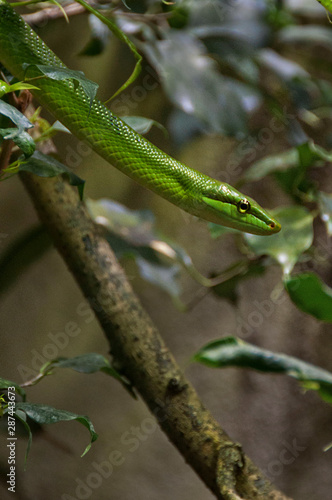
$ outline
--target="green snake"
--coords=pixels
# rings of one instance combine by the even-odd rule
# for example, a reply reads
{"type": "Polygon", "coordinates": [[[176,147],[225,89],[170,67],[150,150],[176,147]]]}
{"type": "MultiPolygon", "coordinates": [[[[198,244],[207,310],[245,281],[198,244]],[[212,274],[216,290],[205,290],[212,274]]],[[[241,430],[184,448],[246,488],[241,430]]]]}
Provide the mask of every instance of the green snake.
{"type": "MultiPolygon", "coordinates": [[[[37,79],[38,90],[32,91],[37,100],[75,135],[87,144],[108,162],[139,183],[184,210],[204,220],[250,233],[261,235],[269,235],[280,231],[281,225],[252,199],[244,195],[230,185],[223,183],[184,165],[159,149],[131,128],[96,99],[91,103],[81,87],[74,84],[72,80],[53,80],[47,77],[37,79]]],[[[40,70],[34,65],[45,65],[60,68],[67,68],[62,62],[12,8],[5,0],[0,0],[0,61],[16,78],[24,80],[27,73],[29,78],[41,75],[40,70]]]]}

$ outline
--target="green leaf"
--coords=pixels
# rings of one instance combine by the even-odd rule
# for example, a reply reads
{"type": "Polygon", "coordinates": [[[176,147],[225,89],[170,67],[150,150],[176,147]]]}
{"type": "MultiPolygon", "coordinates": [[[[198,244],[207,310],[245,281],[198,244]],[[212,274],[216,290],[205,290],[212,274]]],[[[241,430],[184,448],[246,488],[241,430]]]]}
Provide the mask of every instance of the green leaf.
{"type": "Polygon", "coordinates": [[[331,449],[332,447],[332,442],[328,444],[324,447],[323,451],[325,452],[331,449]]]}
{"type": "Polygon", "coordinates": [[[70,130],[65,127],[60,121],[56,121],[51,125],[45,120],[39,118],[38,121],[40,126],[43,130],[42,134],[39,139],[46,140],[50,139],[54,136],[59,132],[70,134],[71,134],[70,130]]]}
{"type": "Polygon", "coordinates": [[[131,210],[111,200],[103,199],[97,201],[87,200],[87,207],[95,222],[103,225],[108,231],[107,240],[118,258],[125,257],[130,257],[135,259],[139,272],[143,279],[169,293],[178,308],[183,309],[183,305],[180,300],[181,289],[179,281],[179,264],[180,257],[169,242],[162,241],[155,228],[155,218],[151,212],[144,210],[131,210]],[[161,256],[167,256],[171,263],[162,262],[161,256]]]}
{"type": "Polygon", "coordinates": [[[297,167],[299,162],[298,152],[296,148],[292,148],[280,153],[267,156],[262,159],[255,162],[247,169],[244,175],[241,179],[241,182],[250,182],[257,181],[274,172],[279,171],[283,172],[291,168],[297,167]]]}
{"type": "MultiPolygon", "coordinates": [[[[332,162],[332,154],[310,140],[301,144],[298,146],[277,154],[269,155],[258,161],[253,163],[247,170],[241,179],[241,183],[257,181],[272,173],[277,173],[279,179],[288,192],[293,193],[305,179],[307,168],[314,165],[316,167],[323,166],[326,161],[332,162]]],[[[301,191],[307,191],[309,184],[300,185],[301,191]]]]}
{"type": "Polygon", "coordinates": [[[15,92],[21,90],[39,90],[39,88],[34,85],[24,82],[18,82],[11,85],[9,85],[8,92],[15,92]]]}
{"type": "Polygon", "coordinates": [[[11,85],[7,83],[2,80],[0,80],[0,98],[4,95],[11,92],[15,92],[21,90],[28,90],[37,89],[39,88],[35,86],[24,82],[18,82],[14,84],[11,85]]]}
{"type": "Polygon", "coordinates": [[[80,415],[64,410],[59,410],[50,406],[42,404],[22,403],[17,403],[16,409],[24,412],[31,419],[39,424],[51,424],[63,421],[70,421],[75,420],[82,424],[89,430],[91,438],[90,444],[86,448],[81,456],[83,457],[89,450],[92,444],[98,437],[97,433],[95,431],[92,423],[87,416],[80,415]]]}
{"type": "Polygon", "coordinates": [[[71,134],[70,130],[66,127],[59,121],[57,120],[51,125],[51,129],[54,131],[61,132],[69,134],[71,134]]]}
{"type": "MultiPolygon", "coordinates": [[[[316,146],[312,141],[305,137],[303,137],[303,133],[300,129],[299,133],[298,144],[296,148],[298,158],[297,165],[293,168],[283,171],[281,169],[275,172],[275,176],[285,191],[291,195],[296,200],[302,202],[300,193],[305,193],[309,196],[315,189],[314,185],[308,176],[308,169],[313,166],[318,167],[323,165],[326,160],[326,155],[323,149],[316,146]]],[[[295,131],[295,135],[297,134],[296,127],[294,125],[295,131]]],[[[297,142],[295,138],[293,142],[297,142]]]]}
{"type": "Polygon", "coordinates": [[[246,114],[244,97],[253,97],[254,91],[249,92],[249,87],[219,73],[215,64],[208,55],[204,44],[196,37],[188,32],[181,32],[177,30],[172,30],[167,33],[167,38],[160,40],[146,40],[142,47],[146,55],[156,70],[161,79],[165,90],[170,100],[178,107],[185,112],[196,117],[207,127],[207,131],[231,135],[240,135],[246,133],[246,114]]]}
{"type": "Polygon", "coordinates": [[[270,48],[266,48],[259,51],[258,55],[258,59],[259,63],[263,66],[263,72],[266,67],[270,71],[274,73],[283,81],[288,82],[289,80],[298,79],[309,78],[310,76],[308,72],[299,64],[293,61],[288,58],[282,56],[270,48]]]}
{"type": "Polygon", "coordinates": [[[315,159],[320,159],[324,161],[325,162],[332,162],[332,154],[331,152],[316,144],[312,141],[309,141],[309,146],[312,154],[315,159]]]}
{"type": "Polygon", "coordinates": [[[51,79],[59,81],[71,79],[76,83],[76,85],[80,84],[84,92],[88,98],[91,106],[92,102],[96,95],[99,85],[91,80],[87,79],[82,71],[72,70],[67,68],[48,66],[49,65],[31,64],[26,63],[22,66],[27,72],[30,66],[37,67],[42,74],[51,79]]]}
{"type": "Polygon", "coordinates": [[[306,169],[312,165],[317,157],[313,150],[312,150],[310,142],[309,141],[298,145],[297,148],[299,158],[299,162],[303,169],[306,169]]]}
{"type": "Polygon", "coordinates": [[[328,322],[332,322],[332,289],[322,282],[320,278],[315,273],[309,272],[311,273],[304,273],[291,276],[285,278],[284,283],[286,289],[291,299],[299,309],[315,317],[320,320],[328,322]]]}
{"type": "Polygon", "coordinates": [[[332,34],[330,29],[328,26],[310,25],[306,25],[300,26],[292,25],[285,28],[279,31],[278,36],[279,42],[286,43],[288,47],[296,43],[300,43],[307,45],[314,44],[314,46],[321,45],[331,50],[332,46],[332,34]]]}
{"type": "Polygon", "coordinates": [[[183,305],[180,299],[182,291],[179,280],[180,266],[175,264],[171,266],[162,265],[151,262],[139,256],[137,256],[135,260],[142,278],[154,285],[167,292],[172,298],[180,309],[183,309],[183,305]]]}
{"type": "Polygon", "coordinates": [[[158,122],[154,120],[139,116],[125,116],[121,118],[121,119],[137,132],[142,135],[143,135],[149,132],[153,125],[157,126],[159,128],[164,131],[166,131],[166,129],[158,122]]]}
{"type": "Polygon", "coordinates": [[[4,379],[0,377],[0,391],[3,389],[8,389],[9,387],[13,387],[15,388],[15,392],[18,394],[25,400],[26,396],[26,393],[23,388],[21,388],[19,384],[10,380],[4,379]]]}
{"type": "MultiPolygon", "coordinates": [[[[87,200],[86,203],[89,211],[95,222],[104,226],[108,231],[107,239],[113,249],[118,257],[134,257],[136,260],[139,256],[153,264],[149,273],[146,266],[141,262],[141,266],[138,262],[139,270],[143,272],[145,280],[149,276],[154,284],[157,282],[151,276],[156,276],[157,270],[155,265],[161,266],[159,270],[160,276],[165,272],[165,259],[171,263],[170,275],[173,275],[172,286],[166,285],[164,287],[159,279],[161,288],[169,291],[178,289],[173,281],[176,277],[176,268],[172,269],[173,264],[179,264],[189,273],[191,277],[204,286],[213,286],[213,282],[197,271],[188,253],[178,245],[165,239],[162,239],[155,227],[155,220],[153,214],[145,210],[138,211],[130,210],[124,206],[107,199],[102,199],[97,201],[87,200]]],[[[180,306],[177,294],[172,296],[180,306]]]]}
{"type": "Polygon", "coordinates": [[[318,195],[318,205],[320,213],[320,216],[326,227],[327,233],[330,236],[332,236],[332,194],[327,193],[320,191],[318,195]]]}
{"type": "Polygon", "coordinates": [[[18,128],[23,129],[28,129],[33,127],[34,125],[19,111],[14,107],[7,103],[2,100],[0,100],[0,115],[3,115],[10,119],[18,128]]]}
{"type": "Polygon", "coordinates": [[[102,371],[116,378],[120,377],[118,373],[111,366],[109,362],[105,357],[100,354],[96,353],[87,353],[85,354],[76,356],[72,358],[59,358],[51,362],[51,367],[70,368],[81,373],[91,374],[100,371],[102,371]]]}
{"type": "Polygon", "coordinates": [[[28,456],[31,448],[32,442],[32,434],[31,429],[27,421],[27,419],[26,415],[23,411],[18,409],[16,404],[15,412],[15,416],[21,423],[27,432],[28,434],[28,441],[25,455],[24,466],[24,470],[26,470],[28,456]]]}
{"type": "Polygon", "coordinates": [[[155,225],[155,218],[151,211],[145,210],[131,210],[121,204],[105,198],[98,200],[87,199],[86,204],[92,218],[98,223],[102,225],[115,234],[125,239],[130,243],[138,246],[143,245],[148,245],[152,240],[156,238],[155,225]]]}
{"type": "Polygon", "coordinates": [[[9,84],[2,80],[0,80],[0,98],[4,97],[2,96],[9,92],[9,90],[8,90],[10,86],[9,84]]]}
{"type": "Polygon", "coordinates": [[[272,373],[285,374],[297,379],[307,389],[317,390],[320,396],[327,402],[332,403],[332,374],[325,370],[293,357],[287,355],[274,352],[254,346],[235,337],[226,337],[209,343],[203,347],[194,355],[193,360],[214,368],[222,368],[232,366],[244,368],[249,368],[268,373],[272,373]]]}
{"type": "Polygon", "coordinates": [[[100,354],[96,353],[88,353],[76,356],[72,358],[60,358],[53,360],[48,364],[43,367],[45,372],[47,373],[55,368],[69,368],[75,370],[76,372],[88,374],[95,373],[99,371],[113,377],[122,383],[122,384],[132,396],[136,397],[131,386],[126,379],[125,379],[114,369],[106,358],[100,354]]]}
{"type": "Polygon", "coordinates": [[[52,157],[44,154],[38,151],[36,151],[28,160],[24,161],[19,164],[19,171],[27,171],[41,177],[52,177],[63,174],[67,176],[71,185],[77,186],[81,199],[83,198],[83,193],[85,181],[80,178],[69,169],[69,168],[52,157]]]}
{"type": "Polygon", "coordinates": [[[19,128],[0,128],[0,136],[5,140],[9,140],[9,139],[13,140],[16,145],[21,149],[25,157],[28,158],[34,153],[36,146],[34,141],[32,137],[28,133],[23,130],[19,128]]]}
{"type": "Polygon", "coordinates": [[[267,237],[248,234],[243,235],[250,249],[257,255],[269,255],[279,263],[283,270],[284,275],[288,275],[296,264],[303,252],[310,248],[313,240],[313,217],[309,211],[304,207],[293,206],[271,211],[276,218],[282,225],[282,230],[280,233],[267,237]]]}

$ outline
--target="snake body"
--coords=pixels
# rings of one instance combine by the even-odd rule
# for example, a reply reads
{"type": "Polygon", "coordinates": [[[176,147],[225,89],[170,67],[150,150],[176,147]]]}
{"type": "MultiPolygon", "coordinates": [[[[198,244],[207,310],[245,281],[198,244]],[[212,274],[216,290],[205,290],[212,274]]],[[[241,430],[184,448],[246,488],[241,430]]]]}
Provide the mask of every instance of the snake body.
{"type": "MultiPolygon", "coordinates": [[[[182,209],[205,220],[254,234],[267,235],[280,231],[280,224],[276,221],[252,199],[244,195],[228,184],[220,182],[185,165],[166,154],[131,128],[122,120],[105,107],[97,98],[91,103],[80,85],[75,85],[71,79],[59,81],[43,77],[34,82],[39,89],[31,91],[39,102],[80,139],[85,142],[108,162],[133,179],[182,209]]],[[[0,62],[18,79],[31,78],[42,75],[36,65],[45,65],[57,68],[67,68],[64,64],[12,8],[5,0],[0,0],[0,62]]]]}

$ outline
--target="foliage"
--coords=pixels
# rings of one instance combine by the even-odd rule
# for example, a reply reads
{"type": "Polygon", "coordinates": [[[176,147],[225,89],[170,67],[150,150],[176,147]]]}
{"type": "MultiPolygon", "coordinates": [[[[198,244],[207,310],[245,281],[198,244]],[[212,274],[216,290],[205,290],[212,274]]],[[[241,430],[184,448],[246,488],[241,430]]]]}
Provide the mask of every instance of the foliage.
{"type": "Polygon", "coordinates": [[[22,402],[14,400],[13,409],[12,411],[8,401],[13,401],[13,397],[0,399],[2,415],[8,415],[8,419],[13,415],[23,426],[28,434],[28,441],[25,459],[26,464],[32,441],[32,434],[30,426],[31,420],[41,425],[53,424],[59,422],[75,420],[83,425],[89,430],[91,439],[90,443],[85,449],[82,455],[83,456],[88,452],[92,444],[98,436],[89,417],[83,415],[79,415],[69,411],[57,409],[48,405],[32,403],[26,401],[26,393],[22,386],[28,387],[40,382],[46,376],[51,375],[56,368],[69,368],[79,373],[92,374],[98,372],[104,373],[118,380],[128,391],[134,397],[136,397],[129,383],[115,370],[104,356],[96,353],[88,353],[72,358],[58,358],[51,361],[42,366],[38,374],[32,379],[21,385],[13,381],[0,378],[0,390],[7,390],[15,393],[22,398],[22,402]]]}
{"type": "Polygon", "coordinates": [[[211,342],[203,347],[194,355],[193,360],[214,368],[220,368],[232,366],[253,369],[267,373],[286,374],[297,379],[305,389],[317,390],[321,397],[332,404],[332,374],[325,370],[316,367],[310,364],[293,357],[278,353],[274,353],[270,351],[252,345],[240,339],[233,337],[225,337],[221,339],[211,342]]]}

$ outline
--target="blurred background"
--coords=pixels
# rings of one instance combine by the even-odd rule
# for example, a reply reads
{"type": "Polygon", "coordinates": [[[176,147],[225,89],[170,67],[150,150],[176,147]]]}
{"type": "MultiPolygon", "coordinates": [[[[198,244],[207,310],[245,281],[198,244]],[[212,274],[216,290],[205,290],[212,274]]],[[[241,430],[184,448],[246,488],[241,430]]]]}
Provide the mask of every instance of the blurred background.
{"type": "MultiPolygon", "coordinates": [[[[145,57],[142,72],[137,81],[109,105],[119,115],[145,116],[162,124],[168,133],[154,126],[147,137],[166,152],[194,168],[233,185],[243,177],[248,167],[266,156],[285,153],[308,136],[327,149],[331,148],[332,56],[332,31],[323,8],[315,0],[303,1],[184,0],[168,6],[159,1],[127,1],[128,10],[122,2],[113,2],[116,22],[133,39],[145,57]]],[[[235,291],[224,298],[202,288],[187,272],[173,269],[177,279],[169,287],[147,282],[133,257],[122,261],[133,287],[179,363],[218,422],[280,489],[296,500],[330,500],[332,451],[322,451],[331,440],[331,407],[314,392],[304,392],[293,378],[231,368],[216,370],[189,362],[191,356],[208,341],[233,334],[260,347],[292,355],[331,371],[332,326],[298,310],[284,290],[270,311],[254,318],[261,305],[282,282],[282,270],[276,263],[266,267],[264,274],[240,281],[235,291]],[[187,308],[179,311],[179,302],[187,308]]],[[[76,422],[60,423],[35,431],[26,471],[23,460],[27,441],[23,431],[18,443],[17,499],[110,499],[206,500],[214,498],[151,419],[143,402],[133,400],[117,382],[103,374],[85,375],[62,369],[28,390],[28,400],[89,416],[100,436],[86,456],[79,458],[90,439],[87,430],[76,422]],[[95,472],[112,457],[115,461],[100,482],[95,472]]],[[[91,351],[108,355],[109,345],[63,261],[43,235],[27,248],[29,264],[18,254],[11,277],[1,287],[1,377],[20,383],[30,377],[51,355],[71,357],[91,351]],[[73,328],[78,333],[56,347],[54,337],[73,328]]],[[[133,210],[148,210],[154,214],[155,231],[188,252],[199,272],[206,276],[220,273],[243,256],[243,244],[228,232],[213,240],[207,224],[188,215],[134,183],[68,134],[58,134],[54,139],[60,159],[86,181],[85,198],[91,199],[109,198],[133,210]]],[[[87,77],[99,83],[101,100],[107,100],[127,79],[135,65],[129,50],[86,14],[71,17],[69,25],[62,19],[39,24],[36,31],[70,68],[83,70],[87,77]]],[[[20,237],[39,224],[31,202],[17,175],[2,184],[0,223],[0,251],[4,254],[20,237]]],[[[295,204],[296,195],[287,192],[275,176],[269,175],[240,187],[266,208],[295,204]]],[[[298,262],[299,270],[316,269],[328,285],[332,282],[330,245],[322,221],[314,220],[315,234],[321,258],[298,262]]],[[[310,181],[331,193],[332,185],[331,169],[326,163],[311,172],[310,181]]],[[[1,498],[10,498],[4,479],[7,469],[6,434],[0,448],[1,498]]]]}

